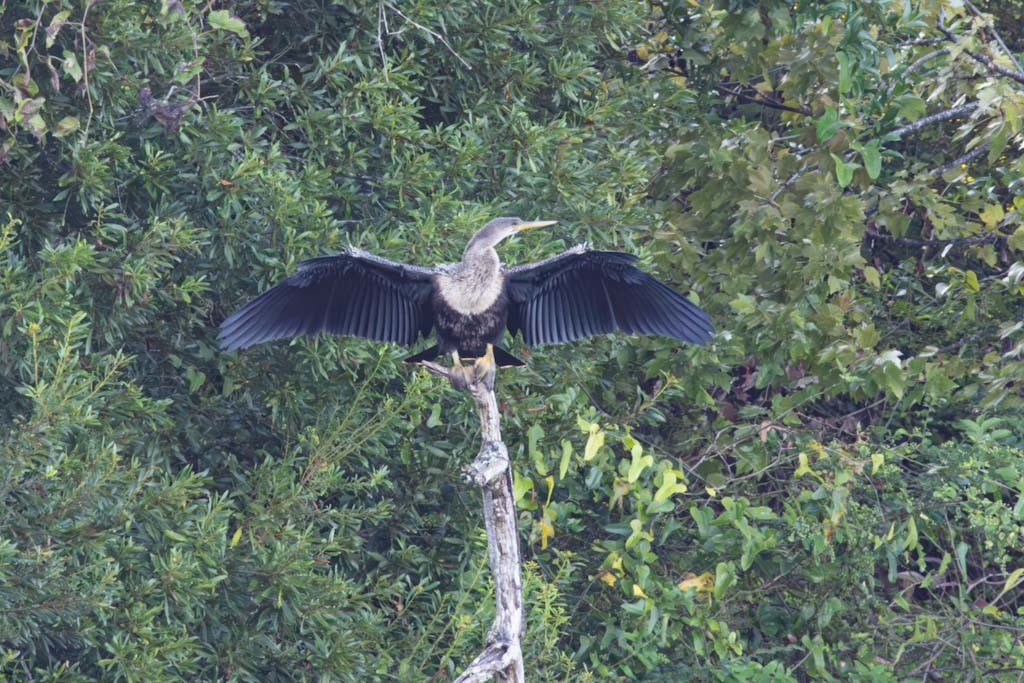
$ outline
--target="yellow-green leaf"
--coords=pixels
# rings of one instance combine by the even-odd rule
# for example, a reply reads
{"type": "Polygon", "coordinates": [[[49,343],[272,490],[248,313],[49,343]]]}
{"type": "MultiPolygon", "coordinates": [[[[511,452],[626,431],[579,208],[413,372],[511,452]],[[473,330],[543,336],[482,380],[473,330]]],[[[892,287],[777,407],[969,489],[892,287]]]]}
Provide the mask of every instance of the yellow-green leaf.
{"type": "Polygon", "coordinates": [[[235,548],[241,540],[243,528],[240,525],[235,531],[232,536],[229,545],[230,548],[235,548]]]}
{"type": "Polygon", "coordinates": [[[1024,225],[1017,227],[1017,228],[1007,241],[1007,245],[1011,248],[1020,251],[1024,251],[1024,225]]]}
{"type": "Polygon", "coordinates": [[[813,470],[809,466],[807,453],[801,452],[798,455],[798,467],[794,473],[794,478],[798,478],[806,474],[813,474],[813,470]]]}
{"type": "Polygon", "coordinates": [[[517,503],[524,497],[527,492],[533,489],[534,485],[533,480],[528,477],[520,477],[516,472],[513,477],[513,490],[514,498],[517,503]]]}
{"type": "Polygon", "coordinates": [[[567,439],[563,439],[561,443],[562,449],[562,453],[559,465],[559,478],[564,479],[567,473],[572,452],[572,445],[567,439]]]}
{"type": "Polygon", "coordinates": [[[976,273],[972,270],[968,270],[964,272],[965,281],[965,285],[969,292],[974,293],[978,293],[980,290],[980,284],[976,273]]]}
{"type": "Polygon", "coordinates": [[[211,27],[217,29],[231,32],[243,38],[248,38],[249,34],[242,20],[232,15],[226,10],[217,10],[209,13],[207,20],[211,27]]]}
{"type": "Polygon", "coordinates": [[[80,121],[75,117],[68,116],[60,120],[56,125],[53,131],[53,135],[58,138],[62,138],[80,129],[80,121]]]}
{"type": "Polygon", "coordinates": [[[867,266],[862,270],[866,281],[875,288],[880,288],[881,284],[879,271],[873,266],[867,266]]]}
{"type": "Polygon", "coordinates": [[[1001,222],[1005,215],[1002,205],[998,203],[987,204],[987,206],[978,214],[987,229],[993,229],[1001,222]]]}
{"type": "Polygon", "coordinates": [[[699,593],[704,592],[710,592],[715,583],[715,576],[709,572],[705,572],[699,575],[688,572],[684,575],[683,580],[679,582],[678,587],[682,591],[692,589],[699,593]]]}
{"type": "Polygon", "coordinates": [[[685,493],[687,489],[686,485],[681,483],[677,483],[677,477],[674,471],[668,470],[663,475],[663,482],[654,495],[654,501],[656,502],[667,499],[672,495],[678,493],[685,493]]]}
{"type": "Polygon", "coordinates": [[[584,461],[589,461],[595,457],[599,450],[603,447],[605,440],[605,433],[599,429],[592,429],[588,437],[584,453],[584,461]]]}
{"type": "Polygon", "coordinates": [[[1024,578],[1024,567],[1015,570],[1010,573],[1005,582],[1004,585],[996,599],[997,600],[1021,583],[1024,578]]]}

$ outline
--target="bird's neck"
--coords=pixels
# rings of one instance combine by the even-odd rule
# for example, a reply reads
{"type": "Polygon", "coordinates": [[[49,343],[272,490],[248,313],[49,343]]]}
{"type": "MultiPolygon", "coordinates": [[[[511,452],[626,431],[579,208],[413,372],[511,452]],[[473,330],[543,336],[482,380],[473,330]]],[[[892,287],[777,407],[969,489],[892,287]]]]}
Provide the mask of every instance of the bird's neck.
{"type": "Polygon", "coordinates": [[[478,247],[474,248],[467,248],[457,270],[459,275],[463,278],[472,278],[484,281],[493,279],[500,270],[500,260],[496,251],[493,247],[478,247]]]}
{"type": "Polygon", "coordinates": [[[439,277],[437,282],[441,296],[450,308],[463,315],[479,314],[489,309],[501,295],[503,284],[503,279],[497,254],[493,248],[467,250],[461,262],[452,269],[439,277]]]}

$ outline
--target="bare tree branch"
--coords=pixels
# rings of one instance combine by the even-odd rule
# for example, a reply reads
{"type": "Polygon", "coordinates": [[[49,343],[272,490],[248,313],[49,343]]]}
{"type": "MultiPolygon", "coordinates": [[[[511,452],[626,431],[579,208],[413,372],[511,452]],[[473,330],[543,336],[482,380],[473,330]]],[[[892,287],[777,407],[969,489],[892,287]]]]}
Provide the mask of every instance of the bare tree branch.
{"type": "Polygon", "coordinates": [[[945,165],[933,171],[933,175],[937,176],[941,176],[948,171],[963,165],[970,163],[987,152],[990,143],[987,141],[963,155],[957,158],[945,165]]]}
{"type": "MultiPolygon", "coordinates": [[[[950,52],[948,48],[942,48],[928,53],[919,58],[909,65],[899,76],[903,79],[920,68],[929,61],[950,52]]],[[[895,82],[887,89],[887,94],[891,94],[896,86],[895,82]]]]}
{"type": "Polygon", "coordinates": [[[484,649],[457,679],[454,683],[482,683],[492,678],[499,683],[524,683],[525,677],[521,642],[524,629],[524,615],[518,530],[509,454],[500,434],[500,415],[494,388],[495,371],[493,367],[482,377],[459,366],[449,369],[434,363],[422,363],[432,374],[447,378],[455,388],[467,390],[474,399],[481,425],[481,447],[477,456],[465,471],[466,480],[482,488],[483,496],[483,515],[488,543],[488,562],[493,576],[496,606],[495,618],[488,632],[484,649]]]}
{"type": "MultiPolygon", "coordinates": [[[[1013,53],[1007,46],[996,29],[993,21],[988,16],[987,23],[987,27],[994,39],[999,45],[1019,73],[1024,71],[1019,62],[1013,53]]],[[[985,19],[986,18],[970,0],[965,0],[965,6],[971,11],[974,16],[985,19]]]]}
{"type": "MultiPolygon", "coordinates": [[[[969,50],[964,50],[966,54],[979,63],[987,67],[992,72],[1005,76],[1014,80],[1019,83],[1024,84],[1024,71],[1011,69],[1007,67],[997,64],[994,60],[986,55],[969,50]]],[[[957,36],[939,20],[938,29],[949,41],[954,43],[958,42],[957,36]]]]}
{"type": "Polygon", "coordinates": [[[924,117],[912,123],[892,131],[887,135],[894,135],[899,138],[901,138],[910,133],[914,133],[927,126],[935,123],[965,116],[971,113],[979,107],[978,103],[974,102],[946,110],[924,117]]]}

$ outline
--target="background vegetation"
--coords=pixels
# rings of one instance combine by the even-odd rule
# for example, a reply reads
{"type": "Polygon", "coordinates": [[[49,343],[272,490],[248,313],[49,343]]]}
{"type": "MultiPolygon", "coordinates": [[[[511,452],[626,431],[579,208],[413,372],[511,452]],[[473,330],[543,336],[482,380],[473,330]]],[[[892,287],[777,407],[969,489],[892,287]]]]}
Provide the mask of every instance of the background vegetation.
{"type": "Polygon", "coordinates": [[[457,475],[477,442],[468,400],[400,362],[403,350],[350,339],[313,339],[222,355],[214,343],[216,325],[235,307],[309,258],[351,243],[390,257],[426,263],[455,259],[470,232],[495,214],[560,219],[558,227],[507,246],[508,261],[542,258],[578,241],[640,253],[644,264],[700,301],[721,331],[704,350],[656,339],[608,338],[534,351],[528,368],[500,377],[527,563],[527,662],[532,680],[1016,680],[1024,668],[1024,428],[1024,198],[1021,191],[1024,108],[1020,3],[956,0],[572,2],[244,2],[5,1],[0,10],[0,674],[9,681],[447,680],[481,645],[491,606],[477,496],[457,475]]]}

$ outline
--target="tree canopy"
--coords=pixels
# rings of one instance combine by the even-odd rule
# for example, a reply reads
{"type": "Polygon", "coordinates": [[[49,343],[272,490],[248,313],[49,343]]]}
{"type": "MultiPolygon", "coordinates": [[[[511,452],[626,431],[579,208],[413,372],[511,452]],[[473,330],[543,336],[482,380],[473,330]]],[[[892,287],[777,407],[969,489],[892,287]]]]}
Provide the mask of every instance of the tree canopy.
{"type": "Polygon", "coordinates": [[[472,405],[435,379],[402,365],[402,348],[325,336],[222,354],[215,331],[227,313],[310,258],[350,245],[421,265],[455,260],[472,231],[497,214],[561,222],[502,246],[507,263],[545,258],[578,242],[639,254],[643,267],[683,291],[712,316],[720,333],[706,349],[652,337],[607,337],[530,351],[511,343],[528,367],[498,375],[525,554],[527,675],[534,680],[994,680],[1024,668],[1024,428],[1024,161],[1023,4],[952,0],[573,2],[180,2],[30,0],[0,3],[0,671],[6,680],[436,681],[451,678],[479,647],[492,612],[476,492],[458,477],[477,444],[472,405]]]}

